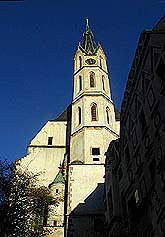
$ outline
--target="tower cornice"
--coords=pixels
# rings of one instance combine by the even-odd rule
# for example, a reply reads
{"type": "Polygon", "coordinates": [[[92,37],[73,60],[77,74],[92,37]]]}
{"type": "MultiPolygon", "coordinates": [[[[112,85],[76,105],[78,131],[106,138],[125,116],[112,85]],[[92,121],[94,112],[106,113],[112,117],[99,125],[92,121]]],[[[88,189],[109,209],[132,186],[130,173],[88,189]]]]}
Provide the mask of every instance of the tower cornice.
{"type": "Polygon", "coordinates": [[[72,104],[76,103],[78,101],[83,97],[87,96],[91,97],[92,96],[98,97],[96,96],[103,96],[107,101],[112,103],[114,105],[113,101],[109,98],[109,96],[102,92],[97,92],[95,91],[91,92],[93,91],[89,92],[83,92],[72,101],[72,104]]]}
{"type": "Polygon", "coordinates": [[[119,135],[116,133],[117,132],[112,129],[107,127],[108,126],[102,125],[85,125],[83,126],[82,126],[76,130],[76,131],[71,134],[71,138],[72,137],[76,135],[80,132],[85,130],[87,127],[87,129],[91,128],[96,129],[101,129],[99,130],[105,129],[112,133],[116,138],[119,138],[119,135]]]}
{"type": "Polygon", "coordinates": [[[92,65],[92,66],[85,65],[83,66],[78,70],[74,73],[74,76],[82,70],[82,69],[87,68],[92,68],[90,69],[94,68],[98,68],[102,70],[102,71],[108,75],[110,74],[101,67],[97,65],[95,66],[92,65]]]}

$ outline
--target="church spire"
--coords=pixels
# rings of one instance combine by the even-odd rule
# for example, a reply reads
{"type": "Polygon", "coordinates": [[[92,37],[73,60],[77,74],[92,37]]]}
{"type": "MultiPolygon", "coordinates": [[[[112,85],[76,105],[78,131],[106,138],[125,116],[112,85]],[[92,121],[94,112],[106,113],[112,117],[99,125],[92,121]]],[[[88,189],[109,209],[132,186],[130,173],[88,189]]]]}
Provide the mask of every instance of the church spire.
{"type": "Polygon", "coordinates": [[[86,19],[86,27],[85,31],[83,35],[83,41],[81,46],[80,46],[83,51],[87,54],[95,54],[96,50],[97,50],[97,46],[94,40],[94,37],[92,31],[91,32],[89,25],[89,21],[87,17],[86,19]]]}

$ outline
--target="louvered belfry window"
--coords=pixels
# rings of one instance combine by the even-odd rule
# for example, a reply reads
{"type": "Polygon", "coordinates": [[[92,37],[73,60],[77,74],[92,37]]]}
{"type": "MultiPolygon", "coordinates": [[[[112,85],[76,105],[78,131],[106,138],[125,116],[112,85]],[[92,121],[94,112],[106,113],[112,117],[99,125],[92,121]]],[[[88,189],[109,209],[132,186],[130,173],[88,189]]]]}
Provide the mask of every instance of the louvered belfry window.
{"type": "Polygon", "coordinates": [[[90,72],[90,87],[95,87],[95,73],[94,72],[90,72]]]}
{"type": "Polygon", "coordinates": [[[91,108],[91,113],[92,121],[97,121],[97,105],[95,104],[93,104],[91,108]]]}

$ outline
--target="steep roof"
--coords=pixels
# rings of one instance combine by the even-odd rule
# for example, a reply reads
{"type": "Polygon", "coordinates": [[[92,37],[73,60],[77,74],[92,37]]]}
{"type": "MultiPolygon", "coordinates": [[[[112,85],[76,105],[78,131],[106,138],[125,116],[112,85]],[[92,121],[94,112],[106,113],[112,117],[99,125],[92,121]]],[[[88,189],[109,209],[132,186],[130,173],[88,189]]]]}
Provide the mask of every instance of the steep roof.
{"type": "Polygon", "coordinates": [[[49,121],[70,121],[71,119],[71,103],[58,117],[52,120],[49,121]]]}
{"type": "Polygon", "coordinates": [[[165,16],[163,16],[160,20],[155,26],[153,29],[153,31],[165,31],[165,16]]]}
{"type": "Polygon", "coordinates": [[[55,119],[53,120],[55,121],[67,121],[67,108],[55,119]]]}
{"type": "Polygon", "coordinates": [[[90,29],[89,25],[88,18],[86,18],[86,29],[83,35],[83,40],[82,44],[79,45],[80,49],[87,54],[95,54],[97,50],[98,47],[97,46],[94,40],[94,36],[91,30],[90,29]]]}
{"type": "Polygon", "coordinates": [[[54,180],[53,183],[65,183],[65,181],[62,173],[60,172],[62,171],[59,171],[54,180]]]}
{"type": "Polygon", "coordinates": [[[52,183],[49,184],[49,188],[54,184],[61,183],[65,183],[65,180],[63,175],[60,169],[59,171],[52,183]]]}

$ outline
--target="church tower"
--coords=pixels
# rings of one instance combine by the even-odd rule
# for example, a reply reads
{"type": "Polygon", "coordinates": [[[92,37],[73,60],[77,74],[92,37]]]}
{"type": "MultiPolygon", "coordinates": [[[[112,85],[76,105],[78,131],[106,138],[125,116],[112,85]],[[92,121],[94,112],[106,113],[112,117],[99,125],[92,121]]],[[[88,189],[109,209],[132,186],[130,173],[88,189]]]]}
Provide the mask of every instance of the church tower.
{"type": "Polygon", "coordinates": [[[58,202],[57,205],[49,205],[46,220],[47,218],[46,229],[52,231],[49,237],[103,237],[104,207],[103,197],[104,191],[104,173],[105,156],[109,143],[119,137],[119,114],[115,108],[112,100],[109,81],[109,77],[105,54],[100,44],[95,43],[93,34],[89,26],[88,19],[86,19],[86,28],[83,37],[82,43],[79,43],[74,59],[74,73],[73,78],[74,82],[73,101],[56,119],[50,120],[43,126],[30,142],[28,146],[28,152],[26,156],[19,159],[15,163],[16,169],[33,174],[38,174],[38,178],[37,185],[46,187],[58,202]],[[60,170],[58,168],[62,163],[60,170]]]}
{"type": "Polygon", "coordinates": [[[86,19],[86,28],[83,37],[82,43],[79,43],[74,59],[74,88],[72,106],[72,114],[70,146],[70,159],[68,177],[68,197],[67,206],[68,228],[67,233],[71,236],[75,237],[88,236],[96,236],[93,234],[97,233],[97,236],[102,236],[102,227],[104,213],[103,200],[104,167],[105,159],[105,153],[108,147],[109,141],[119,138],[119,122],[116,118],[115,108],[111,96],[108,71],[106,61],[106,57],[100,44],[96,45],[93,34],[89,26],[88,19],[86,19]]]}

